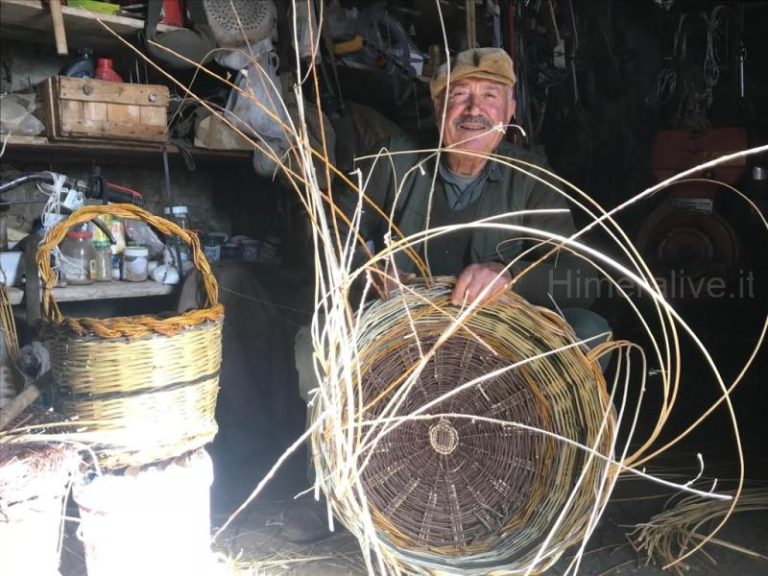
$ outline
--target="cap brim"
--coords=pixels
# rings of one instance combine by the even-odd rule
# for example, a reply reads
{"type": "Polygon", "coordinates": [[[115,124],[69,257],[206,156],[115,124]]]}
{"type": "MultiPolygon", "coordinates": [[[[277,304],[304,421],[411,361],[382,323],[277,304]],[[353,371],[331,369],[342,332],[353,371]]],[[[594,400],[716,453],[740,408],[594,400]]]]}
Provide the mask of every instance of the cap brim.
{"type": "MultiPolygon", "coordinates": [[[[493,81],[504,85],[511,86],[515,85],[515,80],[510,78],[489,72],[480,70],[474,70],[461,73],[451,73],[450,80],[452,84],[466,78],[475,78],[493,81]]],[[[433,80],[430,84],[430,91],[433,99],[441,95],[445,89],[448,83],[448,77],[446,76],[433,80]]]]}

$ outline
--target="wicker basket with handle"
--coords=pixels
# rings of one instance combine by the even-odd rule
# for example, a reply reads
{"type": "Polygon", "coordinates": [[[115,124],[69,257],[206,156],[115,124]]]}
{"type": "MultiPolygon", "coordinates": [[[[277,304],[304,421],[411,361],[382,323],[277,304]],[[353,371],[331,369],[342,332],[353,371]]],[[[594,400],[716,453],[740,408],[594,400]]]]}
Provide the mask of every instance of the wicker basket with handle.
{"type": "Polygon", "coordinates": [[[93,447],[102,466],[109,469],[139,465],[171,458],[200,447],[213,439],[217,429],[214,416],[219,383],[223,306],[218,303],[218,287],[209,265],[203,254],[197,237],[173,223],[132,205],[114,204],[81,208],[49,230],[38,250],[37,262],[42,282],[43,333],[51,354],[54,378],[61,396],[61,411],[66,417],[78,421],[78,439],[93,447]],[[192,262],[201,275],[207,300],[203,307],[177,314],[128,316],[103,319],[65,317],[52,297],[57,278],[50,264],[50,254],[63,238],[70,227],[90,221],[104,213],[126,219],[141,219],[163,233],[175,235],[190,246],[192,262]]]}

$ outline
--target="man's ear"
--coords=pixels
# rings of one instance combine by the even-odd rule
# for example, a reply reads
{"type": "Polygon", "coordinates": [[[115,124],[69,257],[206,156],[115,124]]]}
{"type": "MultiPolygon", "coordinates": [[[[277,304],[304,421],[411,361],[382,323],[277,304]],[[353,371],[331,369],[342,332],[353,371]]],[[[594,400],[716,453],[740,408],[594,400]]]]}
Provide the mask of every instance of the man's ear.
{"type": "Polygon", "coordinates": [[[432,100],[434,113],[435,123],[439,129],[441,125],[444,111],[444,99],[442,95],[437,97],[432,100]]]}
{"type": "Polygon", "coordinates": [[[508,92],[509,98],[509,115],[508,124],[515,117],[516,109],[516,101],[514,93],[514,87],[510,87],[508,92]]]}

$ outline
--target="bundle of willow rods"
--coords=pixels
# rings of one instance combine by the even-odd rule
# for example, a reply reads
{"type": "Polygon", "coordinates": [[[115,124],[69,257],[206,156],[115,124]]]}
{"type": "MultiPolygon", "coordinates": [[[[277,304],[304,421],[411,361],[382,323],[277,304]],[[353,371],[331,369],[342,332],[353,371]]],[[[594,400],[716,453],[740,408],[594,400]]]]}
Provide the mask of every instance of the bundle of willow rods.
{"type": "MultiPolygon", "coordinates": [[[[668,509],[655,515],[650,520],[639,525],[635,531],[630,534],[630,541],[637,552],[645,556],[647,564],[655,559],[671,567],[679,576],[691,569],[690,563],[676,561],[683,554],[692,549],[703,541],[731,549],[762,560],[768,560],[764,554],[728,542],[718,538],[710,538],[711,526],[730,512],[731,502],[705,499],[697,495],[691,495],[681,499],[668,509]]],[[[751,512],[764,514],[768,509],[768,488],[762,487],[745,488],[732,512],[737,513],[751,512]]],[[[715,560],[704,551],[700,550],[707,559],[716,564],[715,560]]]]}
{"type": "Polygon", "coordinates": [[[565,549],[583,539],[597,510],[605,504],[614,482],[616,469],[610,465],[615,437],[615,417],[598,364],[584,353],[567,323],[553,312],[532,306],[511,292],[457,324],[454,319],[459,309],[450,305],[451,282],[442,278],[433,285],[414,284],[401,294],[373,302],[361,316],[353,343],[359,365],[339,371],[319,393],[314,404],[315,427],[312,440],[318,479],[337,517],[363,539],[369,517],[389,571],[411,573],[454,571],[469,574],[540,572],[555,562],[565,549]]]}

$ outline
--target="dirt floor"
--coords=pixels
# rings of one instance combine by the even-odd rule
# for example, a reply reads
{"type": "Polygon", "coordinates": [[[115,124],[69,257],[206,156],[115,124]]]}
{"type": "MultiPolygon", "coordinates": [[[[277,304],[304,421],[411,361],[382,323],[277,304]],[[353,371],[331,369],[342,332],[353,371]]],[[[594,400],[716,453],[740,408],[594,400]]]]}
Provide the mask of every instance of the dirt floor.
{"type": "MultiPolygon", "coordinates": [[[[269,496],[258,499],[242,513],[219,539],[220,547],[231,556],[239,556],[242,567],[248,566],[254,574],[324,576],[361,575],[366,573],[363,560],[355,539],[344,530],[316,544],[300,546],[286,541],[282,536],[278,520],[282,511],[290,504],[290,498],[282,498],[274,489],[269,496]]],[[[674,492],[643,479],[627,476],[620,479],[597,529],[588,542],[578,573],[584,576],[655,575],[670,573],[662,570],[660,557],[649,557],[647,551],[636,550],[631,543],[630,533],[665,508],[674,492]]],[[[705,553],[697,553],[682,566],[679,573],[699,574],[703,576],[761,576],[768,573],[768,512],[737,513],[717,536],[718,544],[706,545],[705,553]]],[[[667,465],[655,465],[653,474],[678,482],[685,478],[691,479],[697,474],[698,464],[696,454],[690,452],[667,459],[667,465]]],[[[569,550],[547,574],[565,574],[576,550],[569,550]]],[[[756,473],[761,469],[762,486],[766,485],[768,461],[759,462],[757,456],[750,459],[750,469],[756,473]]],[[[215,515],[214,521],[220,525],[227,517],[228,510],[215,515]]],[[[717,465],[709,471],[714,474],[720,467],[725,473],[730,466],[717,465]]]]}

